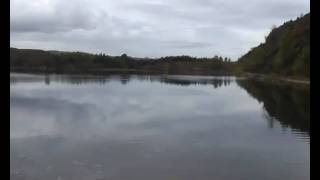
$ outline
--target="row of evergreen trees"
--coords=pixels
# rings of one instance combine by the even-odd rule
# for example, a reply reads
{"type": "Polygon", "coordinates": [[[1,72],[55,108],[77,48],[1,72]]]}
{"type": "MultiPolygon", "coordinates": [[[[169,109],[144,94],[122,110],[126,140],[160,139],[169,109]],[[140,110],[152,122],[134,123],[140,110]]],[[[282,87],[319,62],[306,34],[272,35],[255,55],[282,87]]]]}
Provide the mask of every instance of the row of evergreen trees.
{"type": "Polygon", "coordinates": [[[136,58],[123,54],[120,56],[111,56],[104,54],[93,54],[78,52],[66,52],[48,51],[24,49],[11,48],[10,64],[11,70],[16,71],[22,70],[37,71],[63,72],[86,71],[101,71],[114,69],[121,70],[132,70],[157,73],[180,74],[211,74],[229,72],[233,64],[230,58],[218,56],[215,56],[211,58],[200,58],[188,56],[169,56],[158,58],[136,58]]]}

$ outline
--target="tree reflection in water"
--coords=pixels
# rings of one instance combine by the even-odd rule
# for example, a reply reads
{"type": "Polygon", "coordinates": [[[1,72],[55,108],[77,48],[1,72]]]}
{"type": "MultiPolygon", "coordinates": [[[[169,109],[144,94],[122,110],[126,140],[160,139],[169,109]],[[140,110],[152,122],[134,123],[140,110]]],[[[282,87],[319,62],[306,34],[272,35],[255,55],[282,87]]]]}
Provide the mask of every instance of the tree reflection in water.
{"type": "Polygon", "coordinates": [[[261,103],[263,103],[263,106],[266,112],[264,114],[265,119],[268,120],[270,126],[272,129],[275,120],[279,121],[284,129],[290,127],[298,133],[305,133],[308,137],[310,134],[310,92],[309,86],[305,85],[283,84],[261,81],[237,80],[237,84],[248,92],[249,95],[256,99],[261,103]]]}

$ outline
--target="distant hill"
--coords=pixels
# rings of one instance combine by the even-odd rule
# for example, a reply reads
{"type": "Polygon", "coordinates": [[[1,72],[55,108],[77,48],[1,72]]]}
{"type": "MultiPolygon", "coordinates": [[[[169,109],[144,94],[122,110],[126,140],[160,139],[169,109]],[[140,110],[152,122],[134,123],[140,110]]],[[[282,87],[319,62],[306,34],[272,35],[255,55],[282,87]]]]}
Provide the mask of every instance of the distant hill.
{"type": "Polygon", "coordinates": [[[254,48],[253,48],[246,54],[240,58],[239,57],[238,63],[243,71],[247,72],[269,74],[274,74],[286,76],[309,78],[310,76],[310,13],[309,13],[301,17],[300,17],[293,21],[292,20],[285,23],[279,27],[273,29],[267,37],[265,42],[254,48]]]}
{"type": "Polygon", "coordinates": [[[24,49],[10,48],[10,67],[17,66],[28,66],[30,67],[39,66],[49,61],[53,61],[54,57],[54,54],[47,51],[31,49],[24,49]]]}
{"type": "Polygon", "coordinates": [[[133,57],[123,54],[120,56],[111,56],[103,54],[92,54],[81,52],[48,51],[32,49],[24,49],[10,48],[10,72],[33,72],[76,73],[88,73],[86,72],[94,73],[115,72],[146,73],[169,74],[195,74],[200,75],[227,74],[231,72],[231,70],[235,63],[231,62],[230,58],[225,58],[216,56],[209,58],[199,58],[187,56],[170,56],[158,58],[139,58],[133,57]]]}

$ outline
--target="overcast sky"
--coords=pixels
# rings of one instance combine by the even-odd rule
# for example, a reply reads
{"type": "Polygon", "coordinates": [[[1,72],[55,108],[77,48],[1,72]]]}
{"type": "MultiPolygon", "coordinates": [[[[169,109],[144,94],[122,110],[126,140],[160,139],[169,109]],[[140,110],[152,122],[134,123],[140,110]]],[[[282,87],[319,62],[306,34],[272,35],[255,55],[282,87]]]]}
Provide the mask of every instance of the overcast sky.
{"type": "Polygon", "coordinates": [[[96,53],[101,52],[112,55],[119,55],[126,53],[131,56],[144,57],[156,57],[170,55],[187,55],[203,57],[211,57],[215,55],[227,56],[235,60],[246,52],[252,47],[257,45],[264,41],[264,37],[269,33],[272,25],[280,25],[287,20],[294,19],[302,13],[304,14],[310,11],[310,0],[304,0],[10,0],[11,28],[10,42],[12,47],[23,48],[32,48],[48,50],[81,51],[96,53]]]}

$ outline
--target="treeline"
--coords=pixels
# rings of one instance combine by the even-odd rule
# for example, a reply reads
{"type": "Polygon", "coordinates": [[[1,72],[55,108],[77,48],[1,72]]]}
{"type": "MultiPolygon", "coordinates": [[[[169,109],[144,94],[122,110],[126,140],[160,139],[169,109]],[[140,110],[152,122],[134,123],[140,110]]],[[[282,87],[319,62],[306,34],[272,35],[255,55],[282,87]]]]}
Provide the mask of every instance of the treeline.
{"type": "Polygon", "coordinates": [[[226,74],[232,71],[233,63],[230,58],[225,58],[217,56],[210,58],[199,58],[187,56],[170,56],[158,58],[135,58],[124,54],[120,56],[111,56],[103,54],[93,54],[78,52],[69,52],[49,51],[26,49],[11,48],[10,63],[10,70],[17,72],[21,71],[58,72],[116,72],[147,73],[182,74],[226,74]]]}
{"type": "Polygon", "coordinates": [[[310,13],[299,17],[294,21],[289,21],[277,28],[273,28],[269,35],[266,38],[265,42],[254,48],[253,48],[246,54],[239,59],[238,64],[239,68],[244,72],[260,73],[265,74],[274,74],[284,76],[299,77],[310,78],[310,13]]]}

